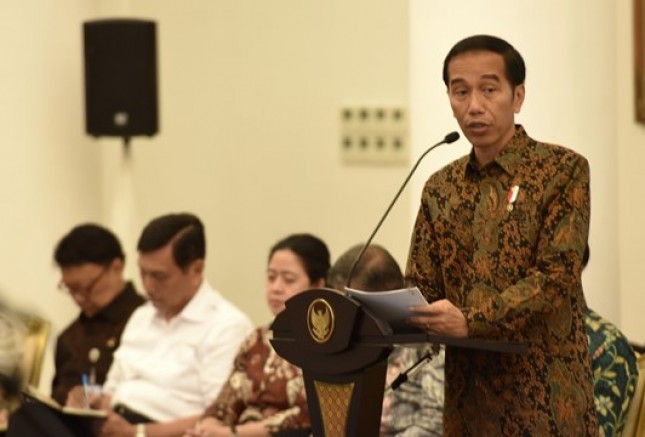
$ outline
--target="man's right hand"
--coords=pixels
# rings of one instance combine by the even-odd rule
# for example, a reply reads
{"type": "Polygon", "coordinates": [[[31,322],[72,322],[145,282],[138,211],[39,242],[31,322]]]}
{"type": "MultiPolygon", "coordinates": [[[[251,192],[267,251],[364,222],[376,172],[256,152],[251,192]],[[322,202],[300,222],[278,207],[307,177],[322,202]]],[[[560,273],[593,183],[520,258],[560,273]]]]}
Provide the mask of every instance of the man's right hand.
{"type": "Polygon", "coordinates": [[[81,408],[86,408],[101,409],[101,395],[99,392],[92,390],[86,392],[85,388],[81,385],[76,385],[68,393],[65,405],[70,407],[81,408]]]}

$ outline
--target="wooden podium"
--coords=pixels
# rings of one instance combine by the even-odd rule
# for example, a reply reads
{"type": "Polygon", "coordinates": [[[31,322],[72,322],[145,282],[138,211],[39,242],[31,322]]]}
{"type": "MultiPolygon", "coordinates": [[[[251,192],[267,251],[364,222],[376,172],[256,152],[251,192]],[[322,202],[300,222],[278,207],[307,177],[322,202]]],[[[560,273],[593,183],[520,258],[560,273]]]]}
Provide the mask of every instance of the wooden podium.
{"type": "Polygon", "coordinates": [[[297,295],[287,301],[285,310],[276,317],[272,325],[273,337],[271,342],[278,355],[302,369],[311,417],[313,436],[320,437],[378,436],[379,432],[388,357],[395,344],[423,343],[427,342],[510,353],[524,353],[527,345],[475,339],[461,339],[431,335],[421,332],[400,334],[394,333],[388,323],[371,314],[357,302],[341,292],[329,289],[313,289],[297,295]]]}

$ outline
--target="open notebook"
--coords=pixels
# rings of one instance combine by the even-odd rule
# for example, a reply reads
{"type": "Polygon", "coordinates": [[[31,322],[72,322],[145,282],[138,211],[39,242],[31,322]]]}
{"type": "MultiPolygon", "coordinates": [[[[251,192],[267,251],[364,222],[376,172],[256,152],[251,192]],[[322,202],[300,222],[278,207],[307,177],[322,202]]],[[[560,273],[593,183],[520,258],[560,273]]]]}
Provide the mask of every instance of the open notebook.
{"type": "Polygon", "coordinates": [[[103,410],[92,409],[86,408],[79,408],[64,406],[60,405],[57,401],[50,397],[45,395],[37,390],[35,387],[28,385],[23,391],[23,397],[26,402],[39,402],[53,409],[61,412],[62,414],[76,416],[83,416],[93,418],[107,418],[107,413],[103,410]]]}
{"type": "Polygon", "coordinates": [[[9,420],[6,435],[13,437],[37,436],[42,437],[85,437],[99,435],[103,420],[107,415],[106,411],[78,408],[73,408],[62,406],[51,398],[43,394],[33,387],[29,386],[22,390],[22,399],[21,406],[13,412],[9,420]]]}

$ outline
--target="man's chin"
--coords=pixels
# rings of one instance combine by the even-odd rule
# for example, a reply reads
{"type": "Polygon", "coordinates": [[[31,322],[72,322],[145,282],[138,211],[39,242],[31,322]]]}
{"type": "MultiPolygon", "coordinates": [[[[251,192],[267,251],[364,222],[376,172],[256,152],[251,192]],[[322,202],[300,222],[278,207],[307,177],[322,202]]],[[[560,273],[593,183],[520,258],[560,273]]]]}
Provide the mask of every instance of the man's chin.
{"type": "Polygon", "coordinates": [[[478,147],[486,147],[489,141],[488,136],[488,130],[473,130],[465,129],[464,134],[468,140],[473,146],[478,147]]]}

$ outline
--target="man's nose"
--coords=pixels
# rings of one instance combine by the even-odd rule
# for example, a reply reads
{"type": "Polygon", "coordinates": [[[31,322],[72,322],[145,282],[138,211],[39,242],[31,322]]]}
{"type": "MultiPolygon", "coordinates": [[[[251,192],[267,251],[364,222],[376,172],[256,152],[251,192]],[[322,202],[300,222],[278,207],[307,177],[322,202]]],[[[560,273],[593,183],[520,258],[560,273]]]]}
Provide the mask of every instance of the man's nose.
{"type": "Polygon", "coordinates": [[[471,113],[479,113],[483,111],[483,105],[482,96],[475,92],[474,92],[470,94],[470,98],[468,104],[468,112],[471,113]]]}
{"type": "Polygon", "coordinates": [[[154,292],[155,290],[155,281],[149,276],[143,275],[142,280],[143,286],[147,293],[154,292]]]}

